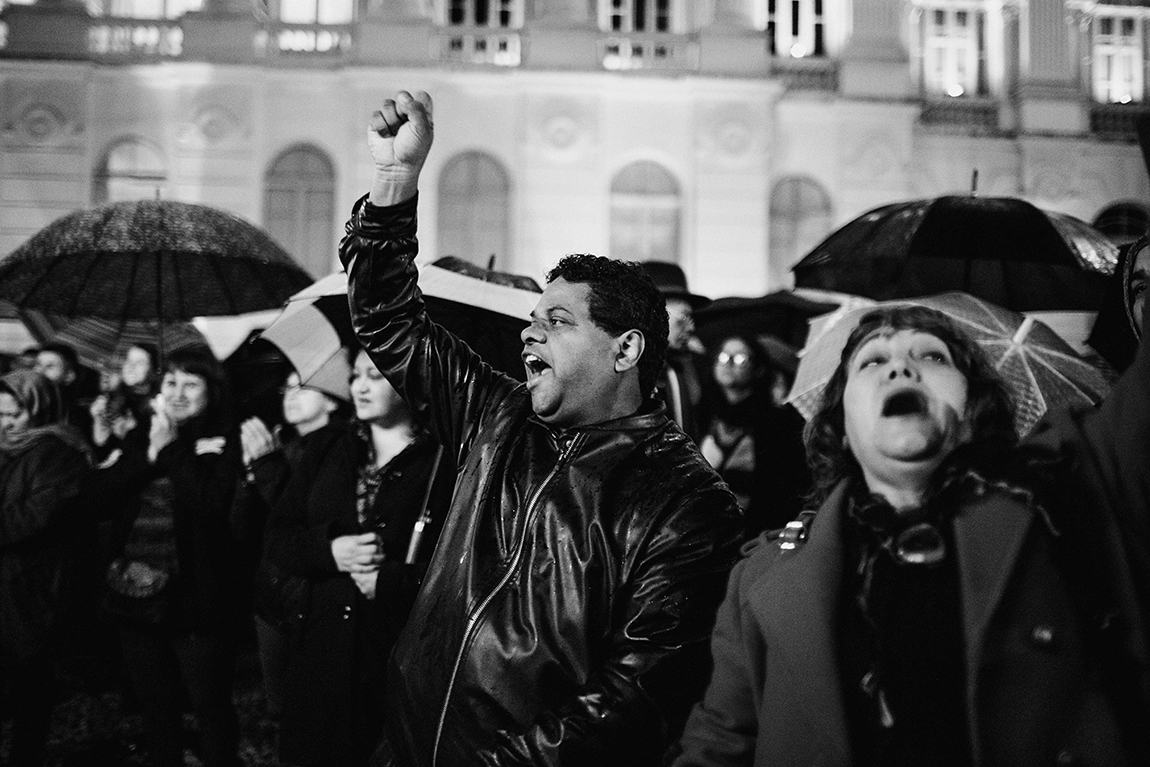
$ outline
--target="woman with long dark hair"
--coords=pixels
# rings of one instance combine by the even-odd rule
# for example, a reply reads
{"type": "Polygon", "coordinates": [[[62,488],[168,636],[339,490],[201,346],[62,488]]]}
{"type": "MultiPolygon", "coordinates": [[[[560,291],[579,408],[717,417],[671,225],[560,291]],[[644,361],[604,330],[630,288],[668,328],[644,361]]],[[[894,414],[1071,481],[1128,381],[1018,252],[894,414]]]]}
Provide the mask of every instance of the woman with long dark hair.
{"type": "Polygon", "coordinates": [[[266,530],[265,556],[281,570],[306,579],[307,590],[296,615],[289,622],[289,657],[280,740],[280,759],[291,765],[345,767],[365,765],[382,732],[385,661],[406,619],[436,540],[450,496],[454,474],[432,437],[414,423],[410,409],[364,351],[355,355],[350,387],[357,422],[344,429],[328,429],[321,439],[307,444],[266,530]]]}
{"type": "Polygon", "coordinates": [[[769,529],[780,528],[798,515],[811,484],[802,443],[803,423],[801,416],[791,406],[777,404],[771,394],[781,374],[758,339],[742,335],[732,335],[723,340],[712,357],[712,374],[716,391],[709,421],[699,445],[701,452],[732,489],[743,511],[746,537],[750,539],[769,529]]]}

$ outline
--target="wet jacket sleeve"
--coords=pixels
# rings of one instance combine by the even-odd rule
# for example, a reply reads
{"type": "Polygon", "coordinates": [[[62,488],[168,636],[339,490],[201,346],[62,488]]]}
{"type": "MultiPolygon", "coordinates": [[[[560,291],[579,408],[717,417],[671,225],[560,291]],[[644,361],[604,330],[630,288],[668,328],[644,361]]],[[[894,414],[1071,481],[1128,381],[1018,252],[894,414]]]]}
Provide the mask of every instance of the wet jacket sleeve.
{"type": "Polygon", "coordinates": [[[495,747],[479,755],[483,763],[492,767],[592,764],[599,766],[656,764],[678,737],[692,704],[702,696],[711,666],[707,644],[731,566],[737,557],[742,530],[734,500],[724,489],[696,494],[667,518],[646,543],[632,573],[627,573],[616,600],[619,617],[604,660],[578,695],[554,709],[540,714],[531,728],[522,733],[500,732],[495,747]]]}
{"type": "Polygon", "coordinates": [[[350,310],[358,338],[377,366],[408,403],[417,419],[457,461],[481,426],[486,412],[502,403],[518,383],[487,365],[464,343],[429,319],[417,281],[416,198],[389,207],[372,206],[365,198],[356,203],[340,246],[340,257],[348,274],[350,310]]]}
{"type": "Polygon", "coordinates": [[[49,532],[62,522],[61,518],[71,507],[71,503],[80,493],[81,482],[88,470],[87,461],[79,451],[69,448],[53,439],[46,439],[18,459],[22,464],[8,479],[8,486],[3,491],[4,505],[0,512],[0,547],[20,544],[41,534],[49,532]]]}

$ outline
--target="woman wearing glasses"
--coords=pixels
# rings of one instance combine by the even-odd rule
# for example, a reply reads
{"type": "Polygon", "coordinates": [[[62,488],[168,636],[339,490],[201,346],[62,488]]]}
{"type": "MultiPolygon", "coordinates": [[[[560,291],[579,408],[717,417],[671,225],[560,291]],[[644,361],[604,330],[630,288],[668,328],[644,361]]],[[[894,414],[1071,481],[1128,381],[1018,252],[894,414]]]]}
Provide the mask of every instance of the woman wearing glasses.
{"type": "Polygon", "coordinates": [[[733,572],[712,640],[715,671],[704,699],[690,716],[677,765],[858,764],[1004,765],[1148,763],[1147,582],[1147,500],[1150,496],[1150,349],[1143,348],[1134,367],[1099,409],[1054,416],[1019,446],[1013,433],[1010,396],[979,350],[942,315],[919,307],[879,308],[867,314],[849,339],[806,435],[821,506],[778,539],[758,546],[733,572]]]}
{"type": "Polygon", "coordinates": [[[304,595],[305,579],[290,575],[262,555],[263,533],[270,510],[280,499],[296,466],[312,444],[325,442],[335,432],[346,428],[346,413],[350,400],[347,382],[351,373],[345,354],[336,354],[302,386],[300,374],[292,370],[281,389],[284,428],[271,429],[258,417],[250,417],[239,426],[246,469],[242,532],[238,537],[247,544],[244,549],[253,561],[252,592],[252,609],[268,717],[278,725],[281,719],[288,660],[288,626],[301,607],[297,602],[304,595]]]}
{"type": "Polygon", "coordinates": [[[415,425],[410,410],[362,350],[355,357],[349,385],[356,423],[307,446],[270,518],[265,540],[265,555],[277,568],[306,580],[306,592],[290,627],[289,654],[280,739],[280,761],[301,767],[366,765],[382,729],[384,667],[387,656],[405,621],[434,545],[450,495],[453,471],[428,434],[415,425]]]}
{"type": "Polygon", "coordinates": [[[765,530],[779,528],[797,516],[810,485],[810,475],[805,458],[802,441],[803,420],[794,409],[777,401],[774,392],[783,375],[758,340],[747,336],[735,335],[724,339],[712,360],[712,373],[717,395],[710,409],[712,413],[706,432],[700,441],[700,451],[733,490],[744,513],[746,536],[750,540],[765,530]]]}

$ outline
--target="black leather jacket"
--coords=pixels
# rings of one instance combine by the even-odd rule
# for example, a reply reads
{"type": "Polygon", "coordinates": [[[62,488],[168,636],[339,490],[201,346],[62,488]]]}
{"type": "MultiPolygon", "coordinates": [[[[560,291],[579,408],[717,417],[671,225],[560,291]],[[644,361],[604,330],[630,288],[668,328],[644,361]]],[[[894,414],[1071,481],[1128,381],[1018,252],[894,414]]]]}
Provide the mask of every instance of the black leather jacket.
{"type": "Polygon", "coordinates": [[[525,386],[487,366],[464,344],[428,319],[416,281],[415,199],[384,209],[357,202],[340,251],[349,276],[352,316],[361,341],[419,418],[457,459],[459,470],[451,509],[417,602],[389,663],[385,738],[376,761],[412,767],[473,765],[657,765],[677,737],[691,704],[700,697],[709,674],[708,636],[739,544],[741,522],[734,497],[689,441],[654,402],[633,416],[557,433],[535,418],[525,386]]]}

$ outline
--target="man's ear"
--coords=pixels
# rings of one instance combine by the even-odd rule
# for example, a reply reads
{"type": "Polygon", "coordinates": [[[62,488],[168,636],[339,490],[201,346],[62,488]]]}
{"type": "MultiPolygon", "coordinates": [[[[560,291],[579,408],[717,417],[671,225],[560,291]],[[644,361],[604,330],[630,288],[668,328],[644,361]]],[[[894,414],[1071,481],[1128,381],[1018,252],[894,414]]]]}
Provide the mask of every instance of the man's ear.
{"type": "Polygon", "coordinates": [[[635,329],[631,329],[617,337],[618,349],[615,364],[616,372],[621,373],[636,367],[645,347],[645,338],[641,331],[635,329]]]}

